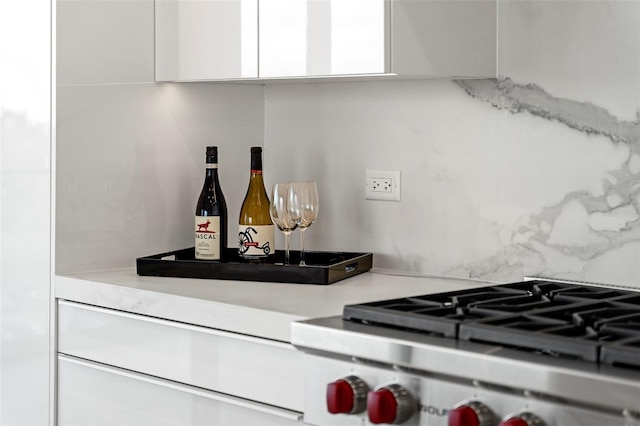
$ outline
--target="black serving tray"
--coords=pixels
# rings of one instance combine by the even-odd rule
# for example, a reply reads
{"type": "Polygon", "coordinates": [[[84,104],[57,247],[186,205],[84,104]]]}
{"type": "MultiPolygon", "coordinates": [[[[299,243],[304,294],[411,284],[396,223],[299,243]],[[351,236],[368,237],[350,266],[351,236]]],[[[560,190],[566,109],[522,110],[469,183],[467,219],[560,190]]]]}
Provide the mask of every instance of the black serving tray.
{"type": "Polygon", "coordinates": [[[154,276],[230,280],[293,283],[327,285],[371,270],[373,253],[335,252],[305,251],[305,260],[308,266],[304,267],[298,266],[301,252],[291,250],[290,255],[290,266],[283,266],[284,251],[276,250],[275,259],[270,262],[253,263],[240,258],[237,249],[228,249],[224,251],[223,261],[208,261],[196,260],[194,247],[143,257],[136,259],[137,273],[143,276],[154,276]]]}

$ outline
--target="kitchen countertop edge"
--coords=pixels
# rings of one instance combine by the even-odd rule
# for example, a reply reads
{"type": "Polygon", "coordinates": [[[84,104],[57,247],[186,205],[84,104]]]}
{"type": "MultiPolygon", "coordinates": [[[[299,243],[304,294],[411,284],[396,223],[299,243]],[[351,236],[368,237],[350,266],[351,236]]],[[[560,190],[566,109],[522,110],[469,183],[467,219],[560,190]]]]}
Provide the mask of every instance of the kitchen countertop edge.
{"type": "Polygon", "coordinates": [[[329,285],[307,285],[246,281],[210,280],[138,276],[133,267],[114,270],[55,275],[54,292],[56,298],[143,315],[181,322],[284,342],[291,342],[291,322],[341,314],[343,305],[488,285],[492,283],[452,278],[399,275],[372,271],[329,285]]]}

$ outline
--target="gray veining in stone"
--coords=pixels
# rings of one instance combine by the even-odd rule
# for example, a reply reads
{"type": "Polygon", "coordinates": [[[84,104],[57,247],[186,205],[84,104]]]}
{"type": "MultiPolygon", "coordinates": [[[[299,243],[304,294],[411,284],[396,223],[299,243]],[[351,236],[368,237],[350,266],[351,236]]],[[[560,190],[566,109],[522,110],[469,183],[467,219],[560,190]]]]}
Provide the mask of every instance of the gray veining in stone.
{"type": "Polygon", "coordinates": [[[514,113],[527,112],[545,119],[558,121],[574,129],[590,134],[604,135],[613,141],[626,143],[635,148],[636,152],[640,147],[638,143],[640,139],[640,111],[637,112],[638,118],[635,122],[620,121],[603,108],[588,102],[581,102],[553,97],[535,84],[520,85],[507,78],[495,79],[460,80],[456,81],[468,94],[485,102],[491,103],[494,107],[514,113]]]}
{"type": "Polygon", "coordinates": [[[510,240],[500,253],[460,267],[450,272],[467,274],[471,277],[486,279],[503,279],[507,276],[515,278],[524,275],[559,276],[567,278],[583,279],[582,270],[587,263],[611,251],[640,241],[640,110],[637,120],[632,122],[619,120],[604,108],[590,103],[554,97],[535,84],[520,85],[506,79],[462,80],[456,82],[471,96],[489,104],[495,108],[508,111],[513,114],[528,113],[546,120],[556,121],[587,135],[600,135],[609,139],[615,144],[623,144],[628,147],[627,159],[619,169],[609,171],[610,178],[604,181],[604,192],[600,196],[582,190],[570,192],[557,204],[544,206],[537,212],[530,215],[522,226],[512,231],[510,240]],[[563,237],[563,231],[572,227],[580,230],[580,240],[563,237]],[[555,266],[549,265],[549,258],[555,259],[555,266]]]}

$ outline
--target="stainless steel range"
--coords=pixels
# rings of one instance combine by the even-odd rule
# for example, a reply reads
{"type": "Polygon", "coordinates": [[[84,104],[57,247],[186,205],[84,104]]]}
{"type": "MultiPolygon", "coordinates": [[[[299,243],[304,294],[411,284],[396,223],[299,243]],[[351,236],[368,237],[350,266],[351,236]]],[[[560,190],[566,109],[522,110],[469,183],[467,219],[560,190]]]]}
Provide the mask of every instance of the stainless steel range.
{"type": "Polygon", "coordinates": [[[305,422],[318,426],[385,424],[471,426],[640,426],[640,292],[612,287],[545,280],[534,280],[503,285],[346,306],[342,316],[300,322],[293,325],[292,343],[306,353],[305,422]]]}

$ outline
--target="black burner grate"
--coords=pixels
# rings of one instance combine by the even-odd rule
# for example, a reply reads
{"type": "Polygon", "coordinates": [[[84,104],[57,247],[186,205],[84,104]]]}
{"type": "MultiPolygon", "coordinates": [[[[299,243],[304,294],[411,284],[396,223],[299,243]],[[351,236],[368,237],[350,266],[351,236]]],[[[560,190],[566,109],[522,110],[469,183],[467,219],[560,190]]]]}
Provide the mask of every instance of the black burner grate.
{"type": "Polygon", "coordinates": [[[539,281],[529,281],[476,289],[420,296],[356,305],[344,306],[343,319],[382,326],[393,327],[458,339],[487,343],[560,357],[569,357],[589,361],[640,367],[640,293],[602,287],[539,281]]]}
{"type": "Polygon", "coordinates": [[[601,362],[607,364],[640,369],[640,337],[633,337],[611,344],[603,345],[601,350],[600,359],[601,362]]]}

